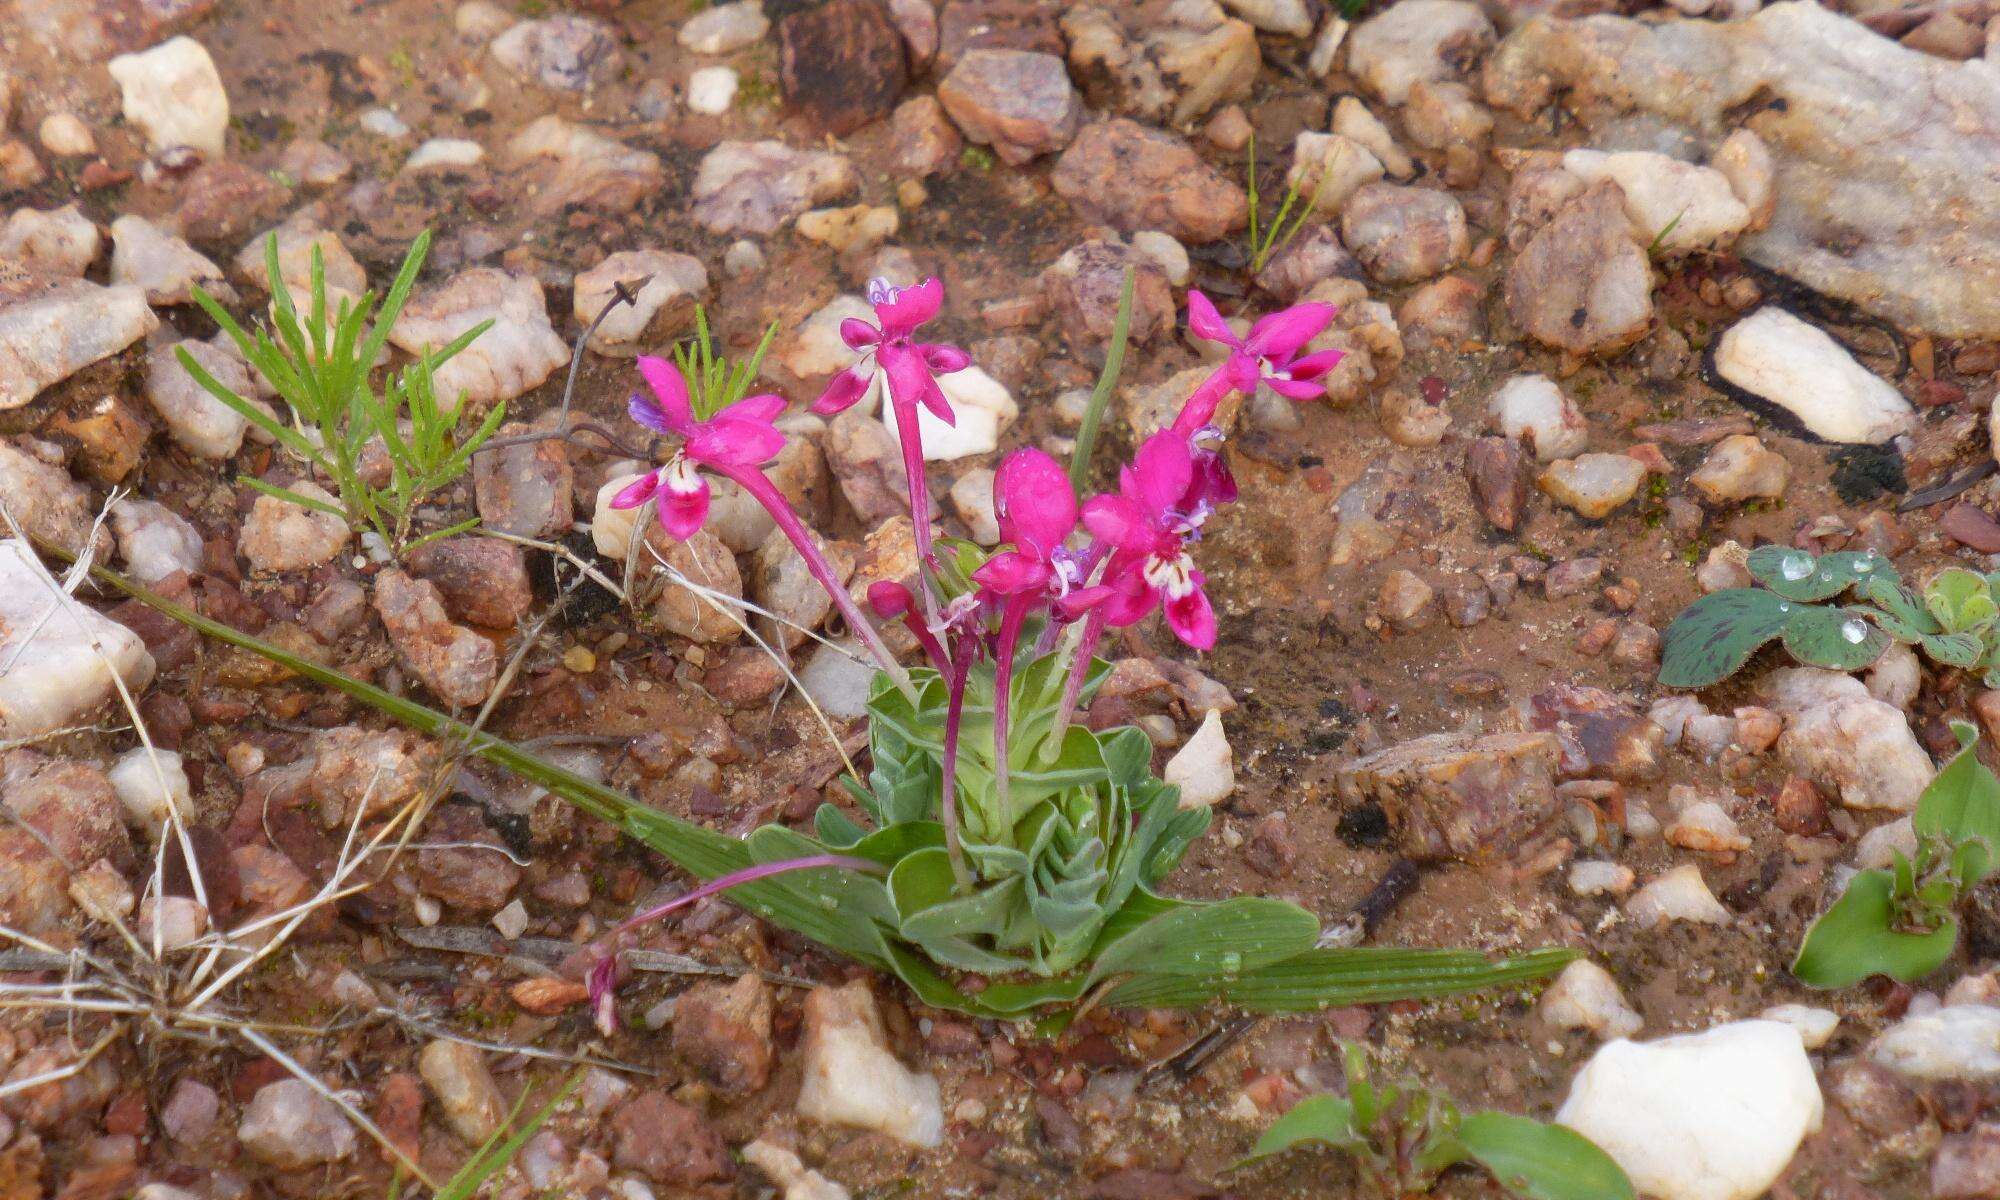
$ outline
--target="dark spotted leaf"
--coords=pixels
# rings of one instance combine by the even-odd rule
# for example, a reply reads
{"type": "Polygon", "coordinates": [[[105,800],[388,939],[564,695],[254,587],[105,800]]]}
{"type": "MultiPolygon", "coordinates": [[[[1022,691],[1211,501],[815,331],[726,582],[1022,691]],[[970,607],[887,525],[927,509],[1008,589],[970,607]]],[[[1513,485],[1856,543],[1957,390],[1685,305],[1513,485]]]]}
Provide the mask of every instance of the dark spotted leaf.
{"type": "Polygon", "coordinates": [[[1888,561],[1873,552],[1837,552],[1816,558],[1808,552],[1795,547],[1767,545],[1751,551],[1745,564],[1755,580],[1785,599],[1807,602],[1827,599],[1886,570],[1888,561]]]}
{"type": "Polygon", "coordinates": [[[1793,604],[1781,636],[1787,649],[1800,663],[1836,670],[1855,670],[1874,662],[1890,644],[1891,638],[1878,627],[1865,619],[1868,610],[1856,607],[1836,608],[1793,604]]]}
{"type": "Polygon", "coordinates": [[[1764,589],[1744,588],[1716,591],[1695,602],[1672,622],[1663,636],[1660,682],[1668,687],[1693,689],[1710,686],[1740,669],[1759,648],[1783,632],[1798,606],[1764,589]]]}

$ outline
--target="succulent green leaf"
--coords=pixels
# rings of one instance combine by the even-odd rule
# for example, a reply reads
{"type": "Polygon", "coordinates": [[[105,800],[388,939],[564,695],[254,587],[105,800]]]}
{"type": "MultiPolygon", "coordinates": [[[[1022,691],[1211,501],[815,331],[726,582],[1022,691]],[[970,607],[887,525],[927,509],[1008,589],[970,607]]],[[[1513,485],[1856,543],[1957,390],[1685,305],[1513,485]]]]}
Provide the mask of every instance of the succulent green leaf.
{"type": "Polygon", "coordinates": [[[1469,1114],[1458,1124],[1457,1137],[1466,1154],[1486,1168],[1509,1192],[1533,1200],[1631,1200],[1635,1193],[1631,1182],[1615,1161],[1587,1138],[1571,1129],[1501,1112],[1486,1111],[1469,1114]]]}
{"type": "Polygon", "coordinates": [[[1784,631],[1798,605],[1764,589],[1744,588],[1719,590],[1696,601],[1670,624],[1663,637],[1660,682],[1668,687],[1688,689],[1707,687],[1741,669],[1758,649],[1784,631]]]}
{"type": "Polygon", "coordinates": [[[1361,1152],[1367,1149],[1366,1139],[1355,1129],[1353,1108],[1346,1099],[1332,1094],[1321,1094],[1308,1097],[1293,1105],[1261,1135],[1247,1156],[1246,1161],[1268,1157],[1308,1143],[1319,1143],[1351,1152],[1361,1152]]]}
{"type": "Polygon", "coordinates": [[[1286,959],[1312,948],[1320,925],[1312,914],[1292,903],[1262,897],[1238,897],[1215,903],[1188,904],[1157,917],[1098,953],[1092,973],[1093,981],[1128,973],[1185,976],[1243,973],[1286,959]]]}
{"type": "Polygon", "coordinates": [[[1997,610],[1985,577],[1961,568],[1953,568],[1940,572],[1924,589],[1925,608],[1944,630],[1954,632],[1980,632],[1993,623],[1997,610]]]}
{"type": "Polygon", "coordinates": [[[1888,635],[1865,618],[1868,610],[1856,607],[1837,608],[1806,605],[1795,605],[1782,631],[1783,644],[1795,659],[1808,665],[1843,671],[1855,670],[1874,662],[1892,642],[1888,635]]]}
{"type": "Polygon", "coordinates": [[[1962,746],[1925,789],[1912,816],[1913,829],[1919,839],[1936,838],[1957,847],[1974,846],[1983,847],[1961,866],[1968,884],[1976,882],[1990,874],[1996,855],[2000,855],[2000,780],[1976,756],[1976,734],[1972,726],[1960,721],[1952,727],[1962,746]]]}
{"type": "Polygon", "coordinates": [[[1895,929],[1895,877],[1886,870],[1867,870],[1854,876],[1841,897],[1811,925],[1791,968],[1794,975],[1810,986],[1829,989],[1849,986],[1878,973],[1905,982],[1913,982],[1941,966],[1955,947],[1958,929],[1957,920],[1948,919],[1930,933],[1908,933],[1895,929]]]}

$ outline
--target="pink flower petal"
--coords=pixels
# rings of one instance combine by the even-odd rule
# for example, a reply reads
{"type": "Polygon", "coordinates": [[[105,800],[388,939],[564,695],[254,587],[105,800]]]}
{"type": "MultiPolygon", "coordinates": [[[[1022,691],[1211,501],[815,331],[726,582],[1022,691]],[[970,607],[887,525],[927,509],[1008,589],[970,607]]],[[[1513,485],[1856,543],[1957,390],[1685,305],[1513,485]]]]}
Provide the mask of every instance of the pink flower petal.
{"type": "Polygon", "coordinates": [[[1324,386],[1316,381],[1300,381],[1285,379],[1274,376],[1264,381],[1275,393],[1296,401],[1308,401],[1325,394],[1324,386]]]}
{"type": "Polygon", "coordinates": [[[695,489],[685,493],[663,488],[658,494],[657,511],[660,525],[674,540],[685,541],[701,528],[705,521],[710,506],[710,488],[706,480],[697,476],[695,489]]]}
{"type": "Polygon", "coordinates": [[[1217,623],[1213,609],[1201,585],[1205,579],[1199,571],[1192,573],[1197,587],[1185,597],[1167,600],[1164,606],[1165,621],[1179,639],[1192,648],[1205,651],[1213,648],[1217,635],[1217,623]]]}
{"type": "Polygon", "coordinates": [[[1232,389],[1247,395],[1254,393],[1262,373],[1262,361],[1246,352],[1238,352],[1231,355],[1222,368],[1232,389]]]}
{"type": "Polygon", "coordinates": [[[1186,493],[1193,476],[1193,462],[1186,438],[1169,429],[1156,432],[1141,445],[1132,464],[1121,473],[1121,491],[1141,505],[1150,516],[1159,517],[1175,508],[1186,493]]]}
{"type": "Polygon", "coordinates": [[[876,312],[884,339],[906,339],[919,327],[934,318],[940,310],[944,293],[942,283],[933,277],[913,287],[897,289],[893,298],[886,303],[876,304],[876,312]]]}
{"type": "Polygon", "coordinates": [[[785,397],[774,394],[761,394],[744,398],[724,408],[715,416],[720,419],[750,420],[768,424],[784,412],[790,404],[785,397]]]}
{"type": "Polygon", "coordinates": [[[1199,429],[1210,422],[1220,402],[1232,389],[1227,365],[1219,368],[1202,381],[1190,395],[1172,424],[1174,431],[1185,437],[1191,436],[1199,429]]]}
{"type": "Polygon", "coordinates": [[[875,326],[858,318],[845,318],[838,329],[844,343],[852,350],[861,351],[878,343],[882,337],[881,331],[875,326]]]}
{"type": "Polygon", "coordinates": [[[1289,358],[1326,328],[1338,310],[1330,304],[1309,302],[1299,304],[1260,319],[1253,326],[1249,337],[1243,344],[1246,351],[1258,357],[1281,360],[1289,358]]]}
{"type": "Polygon", "coordinates": [[[914,599],[908,587],[894,581],[885,580],[872,583],[867,592],[867,598],[871,607],[879,618],[892,619],[901,616],[913,607],[914,599]]]}
{"type": "Polygon", "coordinates": [[[643,401],[635,399],[631,406],[632,418],[657,431],[687,434],[694,423],[687,387],[677,368],[670,361],[654,356],[640,356],[636,361],[639,370],[657,400],[657,406],[647,405],[648,409],[659,414],[657,424],[639,411],[643,401]]]}
{"type": "Polygon", "coordinates": [[[858,364],[835,375],[811,407],[811,411],[820,415],[832,415],[844,411],[862,398],[869,385],[871,374],[858,364]]]}
{"type": "Polygon", "coordinates": [[[1123,551],[1141,551],[1150,548],[1156,538],[1156,534],[1139,504],[1124,496],[1098,495],[1085,502],[1081,513],[1083,524],[1096,537],[1123,551]]]}
{"type": "Polygon", "coordinates": [[[1065,470],[1051,455],[1031,447],[1015,450],[1004,459],[995,474],[994,501],[1002,538],[1046,561],[1076,526],[1079,507],[1065,470]]]}
{"type": "Polygon", "coordinates": [[[1134,560],[1130,567],[1112,580],[1111,593],[1097,610],[1107,624],[1115,628],[1132,625],[1148,616],[1157,605],[1159,597],[1144,581],[1140,571],[1140,561],[1134,560]]]}
{"type": "Polygon", "coordinates": [[[1345,351],[1335,349],[1317,352],[1294,360],[1285,366],[1283,373],[1295,380],[1313,380],[1322,377],[1338,365],[1347,356],[1345,351]]]}
{"type": "Polygon", "coordinates": [[[1213,304],[1201,291],[1191,289],[1188,294],[1188,327],[1196,336],[1239,349],[1243,344],[1230,328],[1213,304]]]}
{"type": "Polygon", "coordinates": [[[1039,591],[1048,585],[1051,573],[1046,563],[1029,553],[1013,550],[1000,552],[971,574],[972,580],[991,592],[1006,596],[1019,595],[1039,591]]]}
{"type": "Polygon", "coordinates": [[[947,400],[937,385],[923,356],[905,347],[884,346],[878,355],[888,382],[892,401],[897,404],[899,426],[904,410],[920,403],[946,424],[955,426],[955,416],[947,400]]]}
{"type": "Polygon", "coordinates": [[[947,344],[925,344],[915,347],[922,355],[933,374],[950,374],[964,369],[972,363],[969,354],[958,346],[947,344]]]}
{"type": "Polygon", "coordinates": [[[756,467],[775,457],[786,443],[785,435],[767,422],[718,417],[703,423],[686,444],[685,450],[689,458],[718,466],[756,467]]]}
{"type": "Polygon", "coordinates": [[[660,472],[656,470],[647,472],[615,494],[611,502],[612,509],[627,509],[639,507],[650,499],[659,486],[660,480],[660,472]]]}

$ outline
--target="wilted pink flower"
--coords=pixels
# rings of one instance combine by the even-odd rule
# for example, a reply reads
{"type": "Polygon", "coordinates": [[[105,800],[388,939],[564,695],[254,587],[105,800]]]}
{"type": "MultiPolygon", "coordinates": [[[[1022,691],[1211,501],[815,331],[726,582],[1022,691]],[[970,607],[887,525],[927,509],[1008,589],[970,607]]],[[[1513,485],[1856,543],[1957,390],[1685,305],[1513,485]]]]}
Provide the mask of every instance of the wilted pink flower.
{"type": "Polygon", "coordinates": [[[1121,470],[1119,494],[1095,496],[1083,507],[1083,522],[1091,532],[1114,548],[1101,585],[1088,590],[1107,623],[1115,627],[1136,623],[1157,607],[1163,608],[1168,625],[1183,642],[1202,651],[1213,647],[1217,630],[1213,609],[1203,589],[1205,577],[1195,566],[1185,547],[1208,514],[1204,509],[1183,509],[1196,480],[1195,462],[1187,438],[1170,429],[1155,434],[1142,444],[1132,465],[1121,470]]]}
{"type": "Polygon", "coordinates": [[[776,456],[785,444],[785,435],[771,423],[788,406],[783,397],[767,394],[744,398],[702,421],[694,418],[685,381],[674,365],[659,357],[641,356],[637,365],[658,402],[634,394],[628,403],[630,418],[654,432],[682,437],[683,441],[666,463],[620,491],[611,502],[612,508],[632,509],[657,496],[659,521],[666,533],[680,541],[691,537],[704,523],[709,507],[710,487],[695,468],[702,464],[724,471],[758,466],[776,456]]]}
{"type": "Polygon", "coordinates": [[[1321,391],[1318,381],[1344,357],[1343,351],[1328,350],[1299,357],[1299,351],[1324,330],[1338,311],[1333,305],[1313,302],[1301,303],[1257,320],[1246,338],[1238,338],[1205,295],[1194,289],[1188,294],[1188,329],[1198,336],[1231,348],[1226,363],[1198,387],[1173,425],[1186,437],[1209,423],[1222,397],[1232,390],[1248,394],[1254,392],[1260,382],[1292,400],[1308,400],[1321,391]]]}

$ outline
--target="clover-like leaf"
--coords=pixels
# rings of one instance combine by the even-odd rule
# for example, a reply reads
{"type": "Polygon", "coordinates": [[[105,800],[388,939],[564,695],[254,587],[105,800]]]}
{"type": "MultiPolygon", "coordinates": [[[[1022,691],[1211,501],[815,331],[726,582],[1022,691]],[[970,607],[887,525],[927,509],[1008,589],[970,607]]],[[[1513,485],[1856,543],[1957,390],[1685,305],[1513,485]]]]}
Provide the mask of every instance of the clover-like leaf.
{"type": "Polygon", "coordinates": [[[1841,671],[1855,670],[1873,663],[1887,648],[1891,640],[1880,628],[1865,619],[1868,610],[1856,607],[1837,608],[1794,604],[1782,632],[1784,646],[1800,663],[1841,671]]]}
{"type": "Polygon", "coordinates": [[[1739,670],[1761,646],[1782,634],[1798,605],[1762,588],[1723,589],[1700,598],[1673,621],[1663,635],[1660,683],[1673,688],[1699,688],[1711,685],[1739,670]]]}

